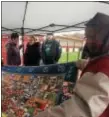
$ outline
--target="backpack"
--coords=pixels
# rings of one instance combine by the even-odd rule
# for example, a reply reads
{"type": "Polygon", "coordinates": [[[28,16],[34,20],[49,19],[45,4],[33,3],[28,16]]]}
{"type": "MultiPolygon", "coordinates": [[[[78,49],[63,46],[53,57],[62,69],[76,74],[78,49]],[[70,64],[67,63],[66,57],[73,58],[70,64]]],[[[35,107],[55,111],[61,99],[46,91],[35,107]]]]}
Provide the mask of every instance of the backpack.
{"type": "Polygon", "coordinates": [[[44,56],[45,54],[45,59],[50,59],[54,60],[57,52],[56,51],[56,46],[57,48],[56,41],[54,40],[46,40],[43,46],[44,56]]]}

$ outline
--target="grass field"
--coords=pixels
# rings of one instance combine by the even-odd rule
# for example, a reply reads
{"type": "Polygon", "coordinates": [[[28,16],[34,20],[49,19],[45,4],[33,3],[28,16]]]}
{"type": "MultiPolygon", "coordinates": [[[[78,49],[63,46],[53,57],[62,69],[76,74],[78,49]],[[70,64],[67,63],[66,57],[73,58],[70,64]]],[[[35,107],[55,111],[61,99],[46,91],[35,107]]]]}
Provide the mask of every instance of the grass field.
{"type": "MultiPolygon", "coordinates": [[[[69,52],[68,55],[68,62],[74,61],[78,60],[79,52],[69,52]]],[[[60,60],[59,58],[59,63],[63,63],[67,62],[67,53],[62,53],[60,60]]]]}

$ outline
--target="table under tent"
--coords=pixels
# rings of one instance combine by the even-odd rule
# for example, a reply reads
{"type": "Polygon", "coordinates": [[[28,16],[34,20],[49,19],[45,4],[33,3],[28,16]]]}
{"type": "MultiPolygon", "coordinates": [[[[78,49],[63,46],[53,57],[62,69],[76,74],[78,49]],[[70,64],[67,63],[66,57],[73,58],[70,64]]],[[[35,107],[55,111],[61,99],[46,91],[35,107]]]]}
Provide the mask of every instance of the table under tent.
{"type": "MultiPolygon", "coordinates": [[[[73,88],[77,79],[78,74],[78,70],[76,67],[75,62],[68,62],[68,63],[48,65],[48,66],[31,67],[19,66],[3,66],[2,69],[2,114],[6,117],[23,117],[25,113],[26,114],[27,114],[33,117],[33,116],[47,108],[57,105],[57,92],[59,91],[63,91],[62,87],[66,84],[69,90],[68,91],[68,92],[71,96],[73,92],[73,88]]],[[[64,32],[79,31],[84,30],[85,26],[86,23],[98,12],[104,13],[108,15],[109,15],[109,2],[68,2],[62,1],[64,2],[2,2],[2,35],[5,34],[10,34],[14,32],[18,33],[22,38],[22,43],[24,40],[24,35],[44,35],[48,33],[59,33],[64,32]]]]}

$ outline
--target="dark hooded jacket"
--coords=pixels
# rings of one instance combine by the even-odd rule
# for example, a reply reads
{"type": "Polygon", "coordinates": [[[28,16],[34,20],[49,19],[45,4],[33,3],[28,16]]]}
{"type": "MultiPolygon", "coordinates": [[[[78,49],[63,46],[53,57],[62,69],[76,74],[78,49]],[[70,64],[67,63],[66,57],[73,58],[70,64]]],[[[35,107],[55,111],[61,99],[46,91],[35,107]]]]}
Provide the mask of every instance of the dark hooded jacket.
{"type": "Polygon", "coordinates": [[[7,65],[20,65],[21,63],[20,53],[19,49],[15,43],[11,41],[9,42],[8,42],[6,46],[7,52],[7,65]]]}
{"type": "Polygon", "coordinates": [[[109,53],[109,16],[107,15],[101,14],[103,13],[99,13],[85,25],[88,27],[91,27],[95,29],[98,29],[99,31],[99,32],[96,36],[95,42],[97,42],[92,44],[91,43],[91,47],[90,50],[87,46],[87,42],[86,40],[86,45],[85,45],[83,53],[85,52],[90,58],[93,58],[105,55],[109,53]]]}
{"type": "Polygon", "coordinates": [[[27,44],[27,46],[24,56],[24,65],[27,66],[38,66],[40,63],[41,56],[40,55],[40,43],[38,42],[34,43],[33,45],[27,44]]]}
{"type": "Polygon", "coordinates": [[[82,59],[86,59],[90,56],[88,54],[89,52],[87,46],[85,45],[83,49],[82,55],[82,59]]]}
{"type": "MultiPolygon", "coordinates": [[[[100,48],[96,48],[98,45],[98,43],[96,43],[92,44],[92,48],[88,48],[87,45],[87,41],[86,44],[83,51],[83,56],[87,56],[85,55],[87,54],[91,61],[89,63],[85,69],[84,69],[82,74],[87,73],[85,72],[93,71],[93,73],[100,73],[100,72],[104,74],[109,77],[109,16],[101,13],[98,13],[97,15],[86,24],[86,26],[100,29],[98,34],[96,36],[95,43],[98,39],[101,43],[99,47],[100,48]],[[97,51],[94,50],[99,50],[97,51]]],[[[103,114],[98,117],[109,117],[109,102],[108,100],[107,106],[104,111],[104,112],[101,113],[103,114]]],[[[108,99],[109,101],[109,97],[108,95],[108,99]]],[[[101,83],[103,82],[102,80],[101,83]]]]}

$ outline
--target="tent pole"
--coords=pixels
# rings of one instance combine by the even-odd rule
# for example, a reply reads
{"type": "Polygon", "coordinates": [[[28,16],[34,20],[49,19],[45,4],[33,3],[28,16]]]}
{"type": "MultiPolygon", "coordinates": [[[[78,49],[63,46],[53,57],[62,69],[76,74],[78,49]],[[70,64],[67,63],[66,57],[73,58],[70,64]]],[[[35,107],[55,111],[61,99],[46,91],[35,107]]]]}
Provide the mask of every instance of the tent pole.
{"type": "Polygon", "coordinates": [[[21,34],[23,47],[22,49],[23,57],[24,59],[24,28],[22,26],[21,30],[21,34]]]}
{"type": "Polygon", "coordinates": [[[26,14],[27,11],[28,1],[26,1],[25,8],[24,15],[22,23],[21,32],[22,39],[23,49],[22,51],[23,55],[23,59],[24,57],[24,26],[26,14]]]}
{"type": "Polygon", "coordinates": [[[69,56],[69,52],[68,41],[67,42],[67,64],[68,62],[69,56]]]}

